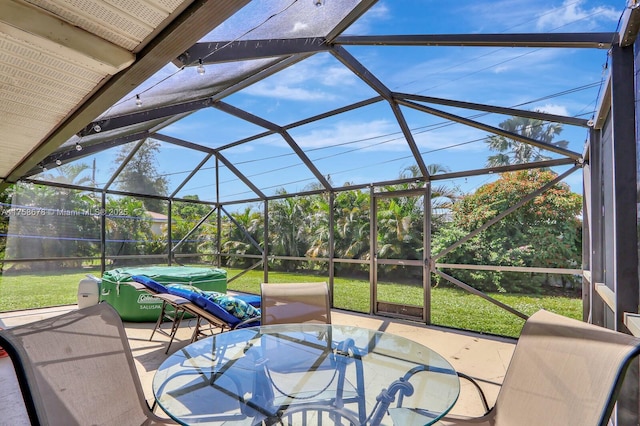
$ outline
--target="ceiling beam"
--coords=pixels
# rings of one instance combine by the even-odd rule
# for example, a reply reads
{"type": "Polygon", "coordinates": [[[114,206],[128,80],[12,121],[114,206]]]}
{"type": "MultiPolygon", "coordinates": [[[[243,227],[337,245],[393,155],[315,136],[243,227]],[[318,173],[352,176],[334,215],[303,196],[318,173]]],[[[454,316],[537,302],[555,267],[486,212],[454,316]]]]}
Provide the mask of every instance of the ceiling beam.
{"type": "Polygon", "coordinates": [[[499,135],[546,150],[560,154],[575,160],[579,160],[582,158],[581,154],[560,147],[555,145],[530,138],[496,127],[465,118],[406,100],[396,100],[399,104],[440,117],[475,128],[499,135]]]}
{"type": "Polygon", "coordinates": [[[402,99],[413,100],[421,102],[438,104],[468,109],[529,118],[540,120],[584,127],[589,128],[589,120],[572,117],[563,116],[536,111],[525,110],[510,108],[460,101],[438,98],[413,94],[397,93],[393,92],[393,96],[397,99],[402,99]]]}
{"type": "Polygon", "coordinates": [[[213,102],[211,98],[205,98],[205,99],[175,104],[144,111],[128,114],[100,119],[92,122],[81,130],[77,135],[83,137],[128,126],[181,114],[196,111],[211,106],[213,102]]]}
{"type": "Polygon", "coordinates": [[[620,46],[623,47],[629,46],[634,44],[640,28],[640,1],[635,0],[631,6],[625,9],[621,20],[620,33],[620,46]]]}
{"type": "Polygon", "coordinates": [[[198,66],[201,59],[203,64],[209,64],[250,60],[264,58],[284,56],[305,53],[314,53],[330,49],[325,43],[325,39],[321,37],[313,37],[311,38],[285,39],[248,40],[234,41],[206,42],[197,43],[180,55],[173,61],[176,66],[198,66]]]}
{"type": "Polygon", "coordinates": [[[150,136],[149,132],[144,131],[133,134],[90,145],[84,145],[80,151],[76,150],[76,146],[72,146],[61,149],[45,157],[40,163],[25,174],[24,177],[29,177],[39,173],[43,170],[40,166],[44,166],[48,169],[53,169],[58,167],[57,161],[59,160],[64,164],[66,164],[112,148],[132,142],[144,139],[150,136]]]}
{"type": "Polygon", "coordinates": [[[489,47],[516,47],[539,48],[551,47],[556,48],[590,48],[609,49],[613,43],[618,42],[618,33],[612,32],[604,32],[600,33],[552,33],[478,34],[445,34],[423,35],[390,35],[368,36],[339,36],[334,41],[334,45],[373,45],[396,46],[466,46],[489,47]]]}

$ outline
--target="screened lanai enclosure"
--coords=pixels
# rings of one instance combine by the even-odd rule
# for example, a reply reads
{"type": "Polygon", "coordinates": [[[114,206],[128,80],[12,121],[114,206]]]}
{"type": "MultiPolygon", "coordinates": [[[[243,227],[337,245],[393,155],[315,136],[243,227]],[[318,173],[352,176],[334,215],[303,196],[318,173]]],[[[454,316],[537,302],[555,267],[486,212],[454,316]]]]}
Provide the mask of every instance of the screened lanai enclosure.
{"type": "Polygon", "coordinates": [[[0,311],[73,303],[79,278],[119,267],[153,265],[196,265],[226,269],[229,289],[256,293],[260,282],[328,281],[334,307],[492,334],[515,336],[529,314],[544,308],[626,332],[634,329],[633,314],[638,314],[636,66],[637,3],[584,1],[509,5],[509,1],[446,4],[416,1],[327,0],[82,2],[3,0],[0,30],[2,177],[0,240],[0,311]]]}

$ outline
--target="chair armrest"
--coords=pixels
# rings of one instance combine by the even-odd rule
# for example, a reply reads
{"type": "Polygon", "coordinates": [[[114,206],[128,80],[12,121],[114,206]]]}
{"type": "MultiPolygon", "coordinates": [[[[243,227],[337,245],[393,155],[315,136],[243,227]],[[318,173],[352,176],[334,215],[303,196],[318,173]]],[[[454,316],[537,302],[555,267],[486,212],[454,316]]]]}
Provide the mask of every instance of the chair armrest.
{"type": "Polygon", "coordinates": [[[489,412],[490,410],[486,397],[482,389],[475,379],[463,373],[457,371],[457,375],[461,378],[465,379],[472,383],[478,392],[485,411],[485,414],[489,412]]]}
{"type": "Polygon", "coordinates": [[[180,305],[190,303],[190,300],[187,299],[180,296],[175,295],[167,293],[163,293],[159,294],[154,294],[154,297],[165,301],[172,305],[180,305]]]}
{"type": "Polygon", "coordinates": [[[135,290],[140,291],[147,291],[148,289],[146,286],[140,283],[133,281],[129,282],[122,282],[121,284],[127,285],[133,287],[135,290]]]}
{"type": "Polygon", "coordinates": [[[244,320],[232,327],[232,329],[235,329],[240,328],[248,324],[255,323],[253,322],[257,323],[254,325],[259,326],[260,324],[261,317],[255,317],[253,318],[251,318],[244,320]]]}

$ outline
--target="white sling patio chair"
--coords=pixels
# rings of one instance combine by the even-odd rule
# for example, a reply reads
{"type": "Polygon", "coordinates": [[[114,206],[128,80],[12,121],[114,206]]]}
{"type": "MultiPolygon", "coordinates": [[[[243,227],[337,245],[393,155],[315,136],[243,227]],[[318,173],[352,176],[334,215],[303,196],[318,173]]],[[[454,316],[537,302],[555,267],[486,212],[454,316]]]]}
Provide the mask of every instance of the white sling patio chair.
{"type": "Polygon", "coordinates": [[[640,339],[621,333],[541,310],[530,317],[525,324],[508,368],[494,407],[483,416],[476,418],[449,416],[437,423],[443,426],[463,425],[486,426],[523,426],[560,425],[565,426],[606,425],[612,413],[626,370],[630,363],[640,352],[640,339]]]}
{"type": "Polygon", "coordinates": [[[331,324],[329,289],[326,282],[313,282],[309,283],[261,284],[261,295],[262,299],[261,312],[262,316],[261,325],[311,322],[331,324]]]}
{"type": "Polygon", "coordinates": [[[77,310],[55,317],[0,331],[0,344],[8,353],[14,365],[31,424],[38,425],[82,426],[87,425],[162,425],[175,423],[155,415],[147,404],[128,341],[120,316],[111,306],[105,303],[77,310]]]}

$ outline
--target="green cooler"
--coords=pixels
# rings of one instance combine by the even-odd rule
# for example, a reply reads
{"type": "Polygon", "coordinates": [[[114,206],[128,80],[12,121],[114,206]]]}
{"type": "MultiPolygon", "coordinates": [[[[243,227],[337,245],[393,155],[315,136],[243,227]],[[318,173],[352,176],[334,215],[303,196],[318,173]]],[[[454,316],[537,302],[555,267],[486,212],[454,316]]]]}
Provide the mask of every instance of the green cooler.
{"type": "Polygon", "coordinates": [[[113,306],[120,315],[123,321],[138,322],[147,322],[156,321],[161,311],[161,301],[145,292],[138,292],[132,287],[122,283],[131,282],[131,275],[145,275],[164,285],[176,283],[189,284],[207,291],[227,292],[227,274],[226,270],[214,268],[156,266],[152,267],[121,268],[105,271],[101,280],[99,301],[108,303],[113,306]]]}

